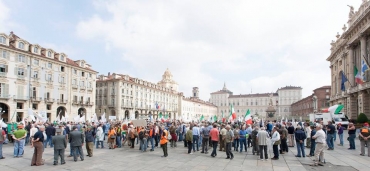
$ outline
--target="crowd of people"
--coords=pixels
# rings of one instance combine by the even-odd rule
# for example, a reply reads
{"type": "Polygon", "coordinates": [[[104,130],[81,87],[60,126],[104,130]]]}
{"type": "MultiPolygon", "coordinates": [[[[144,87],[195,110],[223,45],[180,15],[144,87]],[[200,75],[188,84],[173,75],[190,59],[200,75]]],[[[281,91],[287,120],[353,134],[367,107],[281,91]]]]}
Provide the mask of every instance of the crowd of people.
{"type": "MultiPolygon", "coordinates": [[[[110,150],[127,146],[133,149],[138,145],[141,152],[153,151],[157,148],[162,148],[163,152],[162,157],[168,157],[168,146],[171,148],[177,148],[179,142],[183,141],[184,145],[187,149],[187,153],[191,155],[197,152],[208,154],[212,148],[210,156],[217,157],[217,151],[222,152],[226,152],[226,159],[232,160],[235,152],[247,154],[248,148],[253,155],[258,155],[260,160],[268,160],[268,149],[271,148],[273,152],[272,160],[279,160],[279,155],[282,155],[289,151],[289,147],[297,147],[297,152],[296,157],[314,157],[315,159],[312,166],[324,165],[324,150],[334,150],[334,143],[338,134],[339,140],[339,146],[343,146],[344,128],[340,124],[335,125],[330,122],[326,125],[322,123],[288,122],[255,122],[252,124],[247,124],[239,121],[227,123],[215,122],[216,123],[204,122],[184,122],[178,121],[169,122],[147,122],[147,125],[140,126],[134,125],[130,122],[124,122],[119,121],[104,123],[96,123],[92,122],[80,123],[71,122],[63,123],[42,123],[26,122],[25,125],[21,124],[17,124],[17,129],[8,135],[8,130],[2,129],[0,135],[0,159],[5,159],[2,154],[2,145],[9,141],[14,143],[14,158],[19,158],[23,157],[24,151],[24,146],[29,145],[34,148],[34,152],[30,166],[39,166],[45,164],[42,156],[45,149],[49,147],[54,149],[54,165],[65,164],[65,150],[69,143],[70,149],[68,157],[72,157],[76,163],[79,157],[81,161],[84,161],[84,145],[87,152],[87,157],[93,157],[94,145],[95,149],[104,148],[104,142],[106,142],[110,150]],[[306,148],[309,148],[308,153],[306,156],[306,148]]],[[[369,126],[366,122],[360,130],[358,136],[361,143],[361,155],[365,156],[365,147],[369,145],[370,131],[369,126]]],[[[347,129],[348,132],[349,150],[355,149],[356,128],[351,122],[347,129]]],[[[367,154],[370,158],[370,147],[367,154]]]]}

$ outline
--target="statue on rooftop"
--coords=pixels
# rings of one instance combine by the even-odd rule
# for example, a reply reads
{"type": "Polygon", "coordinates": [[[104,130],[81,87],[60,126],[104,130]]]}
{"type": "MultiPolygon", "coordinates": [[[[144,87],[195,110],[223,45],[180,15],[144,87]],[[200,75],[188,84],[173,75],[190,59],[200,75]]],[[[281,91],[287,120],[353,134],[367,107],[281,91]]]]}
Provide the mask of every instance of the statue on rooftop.
{"type": "Polygon", "coordinates": [[[350,20],[354,15],[354,7],[350,5],[346,5],[349,7],[350,7],[349,18],[350,20]]]}

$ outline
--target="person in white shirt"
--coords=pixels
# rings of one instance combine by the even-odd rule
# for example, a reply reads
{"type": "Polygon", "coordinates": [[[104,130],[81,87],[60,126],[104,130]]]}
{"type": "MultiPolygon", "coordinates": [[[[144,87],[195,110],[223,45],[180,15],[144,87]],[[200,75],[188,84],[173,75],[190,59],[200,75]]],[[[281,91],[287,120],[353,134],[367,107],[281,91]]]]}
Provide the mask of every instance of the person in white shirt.
{"type": "Polygon", "coordinates": [[[319,166],[317,165],[323,166],[323,165],[322,161],[319,161],[324,159],[324,150],[326,147],[326,135],[324,131],[322,129],[322,125],[318,124],[317,126],[316,124],[316,130],[317,130],[316,134],[311,138],[314,139],[315,139],[316,146],[314,154],[315,156],[315,163],[310,166],[319,166]]]}
{"type": "Polygon", "coordinates": [[[274,127],[272,131],[271,141],[273,145],[273,149],[274,157],[273,156],[272,160],[278,160],[279,158],[279,150],[278,148],[281,142],[280,139],[280,135],[277,130],[279,129],[276,127],[274,127]]]}

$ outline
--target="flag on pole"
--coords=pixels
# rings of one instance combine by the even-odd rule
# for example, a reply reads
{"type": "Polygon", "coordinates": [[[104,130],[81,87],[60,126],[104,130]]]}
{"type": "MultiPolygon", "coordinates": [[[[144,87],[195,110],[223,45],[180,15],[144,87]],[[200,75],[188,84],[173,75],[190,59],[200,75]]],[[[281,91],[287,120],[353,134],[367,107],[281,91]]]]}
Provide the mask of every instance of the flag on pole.
{"type": "Polygon", "coordinates": [[[229,121],[234,121],[236,118],[236,113],[235,113],[233,105],[231,103],[230,108],[231,108],[230,112],[229,121]]]}
{"type": "Polygon", "coordinates": [[[328,111],[332,114],[339,114],[344,107],[343,105],[339,104],[329,107],[328,111]]]}
{"type": "Polygon", "coordinates": [[[246,113],[244,118],[247,125],[248,124],[252,124],[253,123],[252,120],[249,108],[246,113]]]}
{"type": "Polygon", "coordinates": [[[362,63],[361,70],[362,79],[365,80],[367,79],[365,75],[366,70],[368,70],[368,67],[364,60],[365,59],[362,59],[362,63]]]}
{"type": "Polygon", "coordinates": [[[213,119],[215,123],[216,122],[219,120],[217,120],[217,116],[215,115],[213,119]]]}
{"type": "Polygon", "coordinates": [[[101,122],[106,122],[106,120],[105,111],[101,117],[101,121],[100,119],[101,122]]]}
{"type": "Polygon", "coordinates": [[[355,82],[359,84],[363,84],[363,78],[360,72],[358,72],[358,70],[356,66],[354,66],[354,72],[355,78],[355,82]]]}
{"type": "Polygon", "coordinates": [[[345,86],[345,82],[349,81],[348,80],[345,75],[343,71],[340,73],[342,73],[341,76],[341,90],[344,91],[346,90],[345,86]]]}
{"type": "Polygon", "coordinates": [[[225,122],[226,121],[226,117],[225,119],[223,111],[221,111],[222,113],[222,122],[225,122]]]}
{"type": "Polygon", "coordinates": [[[200,121],[203,121],[204,120],[204,116],[202,115],[201,114],[200,121]]]}

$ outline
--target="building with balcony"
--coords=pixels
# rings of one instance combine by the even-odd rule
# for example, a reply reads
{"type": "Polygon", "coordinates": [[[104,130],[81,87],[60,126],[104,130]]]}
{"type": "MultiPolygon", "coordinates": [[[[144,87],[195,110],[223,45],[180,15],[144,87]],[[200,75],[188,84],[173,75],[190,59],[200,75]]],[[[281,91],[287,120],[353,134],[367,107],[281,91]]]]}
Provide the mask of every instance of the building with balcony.
{"type": "Polygon", "coordinates": [[[242,94],[234,95],[231,91],[226,88],[226,84],[225,83],[223,89],[216,92],[211,93],[210,102],[218,107],[217,113],[218,117],[222,117],[222,113],[227,116],[229,116],[230,110],[230,105],[232,104],[237,115],[237,117],[244,117],[248,109],[250,110],[252,116],[267,117],[266,111],[268,108],[276,110],[274,118],[286,116],[290,116],[291,112],[290,105],[295,102],[301,99],[302,93],[302,87],[288,86],[280,88],[275,92],[269,93],[242,94]]]}
{"type": "Polygon", "coordinates": [[[71,120],[76,115],[83,115],[88,118],[95,110],[94,102],[95,100],[95,86],[97,72],[92,69],[91,65],[87,64],[84,60],[79,60],[75,61],[69,58],[67,54],[55,52],[53,49],[45,48],[37,44],[32,44],[11,32],[9,35],[0,32],[0,100],[1,116],[6,121],[19,121],[28,116],[27,111],[30,108],[37,112],[47,113],[49,121],[56,120],[57,114],[64,115],[67,111],[71,120]]]}
{"type": "Polygon", "coordinates": [[[178,118],[178,102],[179,96],[177,91],[178,85],[174,80],[173,82],[171,72],[167,69],[164,74],[161,81],[157,84],[127,75],[113,73],[106,76],[102,75],[98,76],[98,79],[96,83],[97,90],[96,95],[96,113],[100,116],[104,113],[106,113],[107,120],[111,116],[116,116],[116,119],[122,120],[123,119],[143,119],[148,118],[151,114],[155,120],[161,113],[164,116],[168,116],[171,118],[178,118]]]}
{"type": "Polygon", "coordinates": [[[342,34],[337,33],[337,39],[331,42],[331,53],[327,59],[330,63],[331,83],[331,92],[330,101],[331,105],[340,104],[344,105],[343,113],[344,111],[350,119],[356,119],[359,113],[364,113],[370,118],[370,75],[369,70],[363,70],[363,65],[367,65],[369,68],[370,54],[370,1],[364,0],[357,12],[351,5],[347,25],[344,25],[342,29],[342,34]],[[358,70],[359,76],[364,77],[364,83],[360,84],[355,81],[354,67],[358,70]],[[348,80],[342,85],[342,77],[346,77],[348,80]]]}
{"type": "Polygon", "coordinates": [[[308,114],[321,112],[321,111],[330,107],[329,105],[330,93],[331,86],[324,86],[313,90],[313,94],[298,101],[292,104],[291,105],[292,112],[292,116],[301,116],[305,118],[308,118],[308,114]]]}

